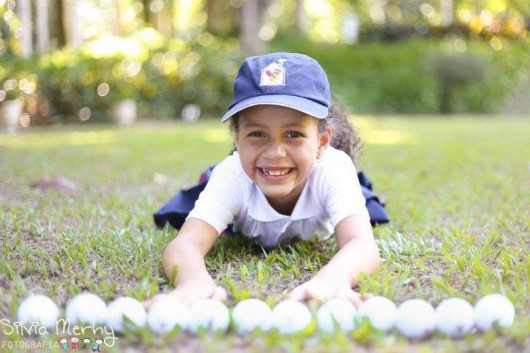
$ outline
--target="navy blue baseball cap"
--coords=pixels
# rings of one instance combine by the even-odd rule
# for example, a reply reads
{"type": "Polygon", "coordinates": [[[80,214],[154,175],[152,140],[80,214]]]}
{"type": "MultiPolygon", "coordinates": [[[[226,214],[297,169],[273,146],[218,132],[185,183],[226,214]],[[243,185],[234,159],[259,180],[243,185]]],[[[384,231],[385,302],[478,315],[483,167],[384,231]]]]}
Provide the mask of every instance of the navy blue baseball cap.
{"type": "Polygon", "coordinates": [[[331,98],[329,82],[323,69],[316,60],[306,55],[294,53],[272,53],[267,55],[250,57],[244,60],[235,79],[234,86],[234,96],[227,111],[220,121],[224,122],[239,112],[249,107],[260,105],[273,105],[291,108],[320,119],[326,118],[329,111],[331,98]]]}

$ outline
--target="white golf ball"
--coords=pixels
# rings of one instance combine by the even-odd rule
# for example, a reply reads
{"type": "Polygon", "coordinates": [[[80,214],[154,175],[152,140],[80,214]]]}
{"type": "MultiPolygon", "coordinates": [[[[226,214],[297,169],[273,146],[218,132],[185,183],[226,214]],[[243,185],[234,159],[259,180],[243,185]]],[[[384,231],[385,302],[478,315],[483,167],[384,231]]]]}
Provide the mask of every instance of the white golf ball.
{"type": "Polygon", "coordinates": [[[381,296],[375,296],[363,302],[359,309],[359,316],[367,318],[373,327],[384,331],[390,331],[394,326],[398,317],[398,310],[395,304],[390,300],[381,296]]]}
{"type": "Polygon", "coordinates": [[[147,315],[147,322],[153,332],[161,335],[169,333],[177,324],[182,330],[186,330],[188,328],[190,320],[190,310],[182,302],[169,298],[165,298],[155,302],[151,307],[147,315]]]}
{"type": "Polygon", "coordinates": [[[398,315],[396,323],[396,327],[399,332],[405,336],[412,339],[420,339],[425,337],[432,333],[436,326],[435,311],[431,304],[421,299],[410,299],[401,304],[398,309],[398,315]]]}
{"type": "Polygon", "coordinates": [[[213,299],[202,299],[195,303],[190,310],[190,316],[191,318],[189,328],[192,332],[197,333],[201,328],[211,332],[222,331],[226,331],[230,323],[230,314],[228,308],[221,301],[213,299]]]}
{"type": "Polygon", "coordinates": [[[146,312],[142,304],[136,299],[129,297],[120,297],[108,304],[106,323],[109,326],[114,330],[120,332],[124,330],[124,317],[126,317],[133,322],[136,326],[141,327],[145,325],[147,316],[146,312]]]}
{"type": "Polygon", "coordinates": [[[482,331],[486,331],[492,328],[495,323],[502,327],[508,327],[512,325],[515,317],[515,310],[513,305],[507,297],[501,294],[491,294],[483,297],[476,303],[474,308],[475,322],[475,326],[482,331]]]}
{"type": "Polygon", "coordinates": [[[309,325],[312,319],[312,315],[308,308],[301,302],[293,300],[286,300],[277,304],[272,310],[273,318],[272,327],[278,329],[280,334],[289,334],[303,330],[309,325]]]}
{"type": "Polygon", "coordinates": [[[436,326],[438,331],[453,338],[458,338],[469,332],[473,328],[474,320],[474,314],[473,307],[466,300],[459,298],[451,298],[442,301],[437,307],[435,311],[436,313],[436,326]]]}
{"type": "Polygon", "coordinates": [[[345,299],[333,299],[328,301],[319,308],[316,315],[319,329],[327,333],[331,333],[337,330],[347,332],[354,330],[354,321],[356,313],[357,312],[353,304],[349,301],[345,299]]]}
{"type": "Polygon", "coordinates": [[[238,303],[234,308],[232,312],[232,316],[236,331],[241,334],[249,333],[256,329],[263,331],[266,331],[270,329],[272,322],[272,310],[266,303],[258,299],[247,299],[238,303]]]}
{"type": "Polygon", "coordinates": [[[28,326],[35,322],[39,322],[43,326],[47,328],[52,328],[56,326],[59,315],[59,308],[49,297],[39,294],[28,296],[21,304],[20,304],[17,315],[20,322],[25,325],[28,326]]]}
{"type": "Polygon", "coordinates": [[[66,318],[70,324],[82,323],[95,324],[103,324],[107,315],[107,305],[101,298],[94,294],[86,292],[76,296],[69,301],[66,308],[66,318]]]}

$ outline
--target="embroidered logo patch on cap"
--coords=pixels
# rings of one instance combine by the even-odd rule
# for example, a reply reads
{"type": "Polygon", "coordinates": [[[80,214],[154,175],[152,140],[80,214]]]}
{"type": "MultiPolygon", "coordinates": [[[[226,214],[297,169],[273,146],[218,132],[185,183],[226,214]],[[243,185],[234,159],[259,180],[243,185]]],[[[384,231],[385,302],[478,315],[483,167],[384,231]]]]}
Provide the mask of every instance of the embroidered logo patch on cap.
{"type": "Polygon", "coordinates": [[[272,86],[285,85],[285,77],[286,69],[283,65],[284,62],[288,60],[284,59],[279,59],[274,61],[261,70],[260,86],[272,86]]]}

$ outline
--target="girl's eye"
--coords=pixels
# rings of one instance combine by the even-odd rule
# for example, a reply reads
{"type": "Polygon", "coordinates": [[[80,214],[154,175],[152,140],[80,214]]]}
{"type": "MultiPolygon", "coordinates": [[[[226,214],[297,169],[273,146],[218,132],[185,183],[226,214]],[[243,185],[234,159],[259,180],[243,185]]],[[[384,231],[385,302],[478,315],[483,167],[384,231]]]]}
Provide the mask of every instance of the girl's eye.
{"type": "Polygon", "coordinates": [[[290,131],[286,133],[286,137],[289,138],[295,138],[304,136],[299,132],[295,131],[290,131]]]}
{"type": "Polygon", "coordinates": [[[265,135],[262,132],[258,131],[253,131],[247,134],[248,137],[262,137],[265,135]]]}

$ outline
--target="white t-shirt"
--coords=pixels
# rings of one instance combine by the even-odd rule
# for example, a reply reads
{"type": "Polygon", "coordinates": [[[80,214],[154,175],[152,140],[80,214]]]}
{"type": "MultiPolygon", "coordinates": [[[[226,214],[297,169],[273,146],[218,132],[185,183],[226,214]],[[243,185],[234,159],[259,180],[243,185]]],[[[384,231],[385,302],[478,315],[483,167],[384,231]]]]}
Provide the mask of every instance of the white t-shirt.
{"type": "Polygon", "coordinates": [[[334,233],[334,227],[343,219],[351,215],[368,215],[363,195],[352,160],[347,154],[328,146],[326,151],[312,170],[291,215],[282,215],[271,207],[262,191],[245,173],[241,165],[239,155],[236,151],[215,167],[205,189],[200,195],[188,218],[200,219],[212,225],[220,234],[232,222],[234,231],[252,238],[256,242],[266,248],[288,243],[296,238],[304,240],[315,239],[323,240],[334,233]]]}

